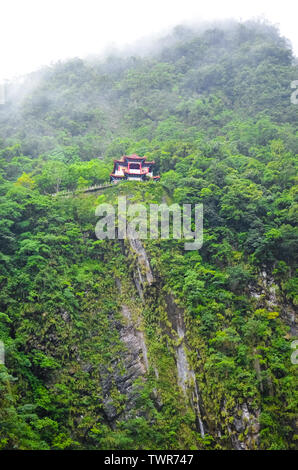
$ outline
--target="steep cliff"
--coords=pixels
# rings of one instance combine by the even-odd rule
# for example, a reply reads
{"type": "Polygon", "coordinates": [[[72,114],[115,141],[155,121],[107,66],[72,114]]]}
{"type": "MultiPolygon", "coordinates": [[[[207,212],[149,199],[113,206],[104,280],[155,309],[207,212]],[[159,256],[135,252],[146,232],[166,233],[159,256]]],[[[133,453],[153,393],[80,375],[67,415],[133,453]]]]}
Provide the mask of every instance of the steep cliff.
{"type": "Polygon", "coordinates": [[[76,59],[60,63],[27,77],[19,93],[17,84],[7,84],[7,100],[0,107],[0,338],[4,346],[4,364],[0,364],[0,449],[297,449],[297,365],[293,359],[297,327],[297,105],[291,101],[291,83],[298,78],[297,62],[288,43],[273,26],[261,21],[218,26],[204,31],[186,27],[176,27],[169,36],[158,41],[151,56],[115,57],[92,61],[76,59]],[[136,238],[118,239],[117,224],[115,238],[98,239],[94,230],[99,219],[94,210],[103,203],[117,212],[117,196],[126,196],[129,204],[142,204],[147,216],[151,204],[203,205],[203,243],[199,250],[187,250],[179,237],[136,238]],[[128,181],[114,185],[107,184],[114,160],[135,153],[155,161],[155,172],[161,175],[160,183],[128,181]]]}

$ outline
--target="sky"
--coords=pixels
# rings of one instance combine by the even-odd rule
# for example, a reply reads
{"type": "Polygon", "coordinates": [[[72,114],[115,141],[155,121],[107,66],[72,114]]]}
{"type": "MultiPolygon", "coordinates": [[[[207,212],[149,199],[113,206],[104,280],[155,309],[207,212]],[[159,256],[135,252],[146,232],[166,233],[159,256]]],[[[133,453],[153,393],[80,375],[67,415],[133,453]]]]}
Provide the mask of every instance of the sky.
{"type": "Polygon", "coordinates": [[[170,28],[182,23],[229,19],[243,20],[262,17],[279,26],[281,34],[291,40],[296,57],[298,54],[298,38],[297,15],[293,0],[274,1],[270,0],[251,0],[247,1],[235,0],[0,0],[0,51],[1,55],[0,72],[0,81],[31,72],[42,66],[73,57],[83,57],[94,54],[101,54],[108,48],[121,48],[141,40],[145,37],[154,36],[168,32],[170,28]]]}

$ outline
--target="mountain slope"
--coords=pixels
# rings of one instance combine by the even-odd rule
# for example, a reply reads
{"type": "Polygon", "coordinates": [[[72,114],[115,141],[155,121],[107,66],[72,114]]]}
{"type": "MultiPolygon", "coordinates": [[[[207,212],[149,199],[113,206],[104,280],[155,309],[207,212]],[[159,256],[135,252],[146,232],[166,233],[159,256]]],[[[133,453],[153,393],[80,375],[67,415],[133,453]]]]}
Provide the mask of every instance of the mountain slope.
{"type": "Polygon", "coordinates": [[[0,248],[0,339],[5,344],[5,365],[0,365],[0,448],[8,449],[295,449],[295,426],[297,414],[297,365],[291,362],[291,342],[296,338],[297,268],[297,106],[290,102],[291,81],[298,78],[298,69],[286,40],[271,26],[253,22],[202,31],[181,27],[155,45],[151,54],[83,61],[77,59],[37,72],[21,85],[8,85],[6,105],[0,107],[1,215],[0,248]],[[95,209],[99,203],[117,204],[118,195],[125,195],[131,203],[204,204],[204,243],[199,251],[185,251],[183,239],[97,240],[95,209]],[[75,193],[76,189],[108,181],[113,159],[134,152],[155,160],[161,183],[123,183],[93,194],[75,193]],[[62,190],[74,191],[73,197],[51,196],[62,190]]]}

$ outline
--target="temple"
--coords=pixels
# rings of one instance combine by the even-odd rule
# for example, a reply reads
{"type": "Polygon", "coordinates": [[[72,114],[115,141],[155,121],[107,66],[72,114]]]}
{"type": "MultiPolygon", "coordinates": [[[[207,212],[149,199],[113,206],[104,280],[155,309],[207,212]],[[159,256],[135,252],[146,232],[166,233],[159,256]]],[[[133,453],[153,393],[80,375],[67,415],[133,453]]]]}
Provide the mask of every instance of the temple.
{"type": "Polygon", "coordinates": [[[125,180],[129,180],[144,181],[151,179],[157,181],[160,179],[160,176],[153,176],[153,167],[155,163],[154,161],[147,161],[145,156],[141,157],[135,154],[127,156],[122,156],[121,160],[114,160],[114,166],[113,171],[110,175],[110,181],[115,183],[119,181],[125,180]]]}

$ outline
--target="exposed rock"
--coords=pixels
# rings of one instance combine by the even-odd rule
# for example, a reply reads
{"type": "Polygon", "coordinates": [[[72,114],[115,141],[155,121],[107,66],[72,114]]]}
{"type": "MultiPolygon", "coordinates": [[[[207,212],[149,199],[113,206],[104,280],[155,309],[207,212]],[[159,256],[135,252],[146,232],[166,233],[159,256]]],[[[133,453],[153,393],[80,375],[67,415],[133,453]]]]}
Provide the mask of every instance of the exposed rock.
{"type": "Polygon", "coordinates": [[[227,428],[229,432],[233,446],[236,450],[248,450],[252,449],[257,448],[259,441],[259,433],[260,429],[259,418],[260,411],[258,410],[253,412],[249,410],[247,403],[243,403],[242,405],[237,406],[233,412],[234,419],[232,424],[227,424],[227,428]]]}
{"type": "Polygon", "coordinates": [[[137,263],[136,270],[134,270],[134,280],[140,297],[143,299],[143,291],[145,284],[151,285],[154,281],[153,273],[152,272],[147,254],[144,248],[140,239],[135,236],[131,231],[128,225],[127,235],[131,250],[137,255],[137,263]]]}
{"type": "Polygon", "coordinates": [[[62,311],[61,314],[62,319],[67,323],[69,323],[71,318],[70,319],[70,314],[66,311],[62,311]]]}
{"type": "Polygon", "coordinates": [[[88,373],[92,371],[93,367],[92,364],[88,363],[87,364],[83,364],[82,367],[82,369],[83,371],[88,373]]]}
{"type": "Polygon", "coordinates": [[[177,373],[178,383],[185,395],[189,392],[191,404],[195,411],[199,430],[202,437],[204,437],[205,433],[204,424],[203,424],[200,406],[200,400],[198,388],[194,371],[193,371],[189,365],[186,352],[187,346],[185,340],[185,327],[183,315],[184,314],[183,309],[177,306],[172,295],[168,294],[166,298],[168,317],[171,322],[173,330],[175,331],[179,339],[178,344],[175,348],[176,352],[177,373]]]}
{"type": "Polygon", "coordinates": [[[126,325],[121,329],[120,335],[121,339],[126,345],[128,350],[131,354],[133,358],[135,355],[135,367],[137,371],[138,369],[143,376],[148,369],[148,359],[147,348],[145,342],[144,333],[139,329],[134,324],[132,320],[131,313],[127,305],[122,305],[122,314],[126,321],[126,325]]]}
{"type": "MultiPolygon", "coordinates": [[[[173,296],[169,293],[165,298],[167,314],[171,327],[164,327],[169,329],[166,333],[172,338],[177,368],[177,380],[182,392],[195,412],[197,423],[197,428],[203,438],[208,428],[204,409],[197,382],[195,373],[189,363],[187,353],[188,349],[183,309],[178,306],[173,296]]],[[[122,312],[125,322],[120,331],[120,336],[129,351],[123,358],[127,369],[122,382],[115,377],[117,388],[131,400],[131,389],[133,380],[137,377],[143,376],[148,368],[147,349],[144,335],[138,326],[134,324],[130,310],[127,305],[122,305],[122,312]]],[[[259,411],[250,411],[248,405],[245,403],[236,407],[234,411],[229,410],[228,416],[234,416],[234,421],[221,426],[216,431],[219,436],[228,432],[231,440],[232,447],[237,450],[252,449],[257,447],[259,439],[259,411]]],[[[133,272],[135,284],[140,297],[145,302],[145,285],[152,285],[154,279],[146,252],[140,240],[136,238],[128,237],[130,249],[136,256],[136,262],[133,272]]],[[[270,284],[271,289],[259,288],[252,290],[251,294],[258,302],[267,296],[269,304],[273,307],[278,299],[274,285],[270,284]]],[[[112,414],[111,404],[107,401],[106,412],[112,414]]],[[[267,274],[262,272],[262,282],[268,283],[267,274]]],[[[156,406],[162,406],[156,390],[156,406]]]]}
{"type": "Polygon", "coordinates": [[[269,311],[272,310],[278,309],[281,317],[290,328],[290,336],[297,336],[298,332],[297,315],[292,305],[286,301],[275,280],[270,274],[264,270],[260,272],[258,286],[249,286],[249,293],[256,301],[258,308],[267,308],[269,311]]]}
{"type": "MultiPolygon", "coordinates": [[[[102,370],[101,373],[102,389],[104,398],[103,409],[107,419],[112,426],[116,418],[120,415],[129,416],[129,411],[135,408],[135,402],[138,395],[136,387],[134,387],[134,383],[137,378],[143,377],[148,369],[148,358],[146,345],[143,331],[140,330],[139,326],[134,323],[131,312],[128,306],[123,303],[121,310],[123,317],[123,322],[117,324],[116,326],[119,331],[120,338],[126,347],[120,357],[115,359],[112,365],[112,371],[102,370]],[[119,410],[115,405],[110,395],[114,387],[123,398],[123,407],[119,410]],[[120,361],[122,361],[125,370],[119,368],[120,361]]],[[[119,278],[116,285],[121,289],[121,284],[119,278]]]]}

